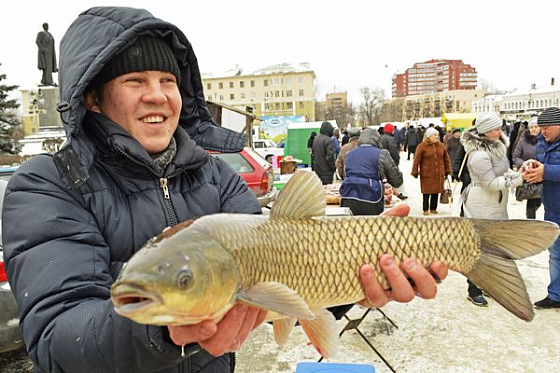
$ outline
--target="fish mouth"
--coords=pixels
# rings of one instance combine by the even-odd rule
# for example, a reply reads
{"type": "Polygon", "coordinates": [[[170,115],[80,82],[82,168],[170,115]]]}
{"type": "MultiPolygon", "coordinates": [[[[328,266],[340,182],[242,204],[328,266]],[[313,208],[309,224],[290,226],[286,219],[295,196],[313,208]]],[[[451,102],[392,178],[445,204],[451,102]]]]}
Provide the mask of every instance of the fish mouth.
{"type": "Polygon", "coordinates": [[[159,294],[148,291],[141,287],[136,285],[126,284],[121,283],[113,287],[111,292],[111,296],[116,312],[122,315],[127,315],[136,314],[144,311],[150,308],[163,304],[163,301],[159,294]]]}

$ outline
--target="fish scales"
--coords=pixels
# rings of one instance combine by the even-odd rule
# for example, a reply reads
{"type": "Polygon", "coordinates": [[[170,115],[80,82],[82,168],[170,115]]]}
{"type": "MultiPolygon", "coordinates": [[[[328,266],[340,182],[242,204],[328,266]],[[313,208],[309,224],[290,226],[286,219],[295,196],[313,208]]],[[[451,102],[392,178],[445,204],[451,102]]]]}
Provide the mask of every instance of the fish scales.
{"type": "Polygon", "coordinates": [[[415,257],[427,268],[435,259],[447,263],[452,270],[467,273],[472,269],[480,253],[480,241],[471,221],[457,218],[438,219],[375,217],[329,218],[296,220],[281,218],[269,219],[258,217],[243,221],[231,219],[226,223],[221,216],[218,224],[208,222],[213,217],[208,217],[205,226],[220,226],[219,231],[211,233],[234,257],[239,270],[243,288],[249,288],[256,283],[274,281],[282,283],[293,289],[312,305],[332,305],[363,299],[363,291],[358,275],[358,268],[366,262],[375,266],[379,281],[386,290],[390,287],[378,264],[378,257],[384,253],[392,254],[399,265],[402,258],[415,257]]]}

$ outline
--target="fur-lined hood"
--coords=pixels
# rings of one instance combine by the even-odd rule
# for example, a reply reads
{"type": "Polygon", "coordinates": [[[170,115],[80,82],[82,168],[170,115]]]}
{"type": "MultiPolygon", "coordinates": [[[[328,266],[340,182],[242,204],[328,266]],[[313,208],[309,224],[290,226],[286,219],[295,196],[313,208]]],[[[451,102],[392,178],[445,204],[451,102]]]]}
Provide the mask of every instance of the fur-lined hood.
{"type": "Polygon", "coordinates": [[[506,157],[509,144],[509,140],[503,133],[498,141],[493,141],[486,137],[479,134],[474,127],[463,132],[460,142],[464,147],[466,152],[468,153],[472,151],[484,151],[490,153],[494,157],[502,158],[506,157]]]}

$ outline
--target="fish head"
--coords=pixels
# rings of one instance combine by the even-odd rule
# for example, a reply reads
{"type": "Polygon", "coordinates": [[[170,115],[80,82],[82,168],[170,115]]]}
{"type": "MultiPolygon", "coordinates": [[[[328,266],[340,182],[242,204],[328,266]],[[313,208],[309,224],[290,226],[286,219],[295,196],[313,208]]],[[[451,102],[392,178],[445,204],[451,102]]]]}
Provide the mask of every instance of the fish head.
{"type": "Polygon", "coordinates": [[[222,247],[220,243],[204,233],[188,228],[172,228],[149,241],[125,264],[111,290],[111,298],[117,313],[139,323],[157,325],[190,325],[205,320],[219,320],[235,303],[235,295],[239,287],[239,274],[231,254],[222,247]]]}

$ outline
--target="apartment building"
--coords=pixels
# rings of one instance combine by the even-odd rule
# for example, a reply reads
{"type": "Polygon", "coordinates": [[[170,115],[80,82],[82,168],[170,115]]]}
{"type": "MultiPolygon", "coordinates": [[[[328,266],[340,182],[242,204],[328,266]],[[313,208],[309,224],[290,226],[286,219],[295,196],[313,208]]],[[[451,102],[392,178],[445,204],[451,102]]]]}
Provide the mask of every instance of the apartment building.
{"type": "Polygon", "coordinates": [[[265,116],[295,116],[304,115],[307,121],[313,121],[315,117],[314,95],[315,87],[315,74],[308,63],[301,63],[297,65],[282,63],[276,65],[265,67],[247,75],[243,75],[240,69],[236,68],[231,75],[213,77],[204,73],[202,77],[205,97],[209,101],[226,104],[250,111],[259,118],[265,116]]]}
{"type": "Polygon", "coordinates": [[[460,60],[433,59],[428,61],[416,63],[401,74],[395,74],[392,80],[392,98],[403,97],[449,91],[454,90],[474,90],[477,86],[477,74],[476,69],[460,60]]]}
{"type": "Polygon", "coordinates": [[[326,93],[326,110],[331,112],[336,110],[339,109],[345,108],[347,105],[348,100],[347,99],[347,92],[334,92],[330,93],[326,93]]]}

